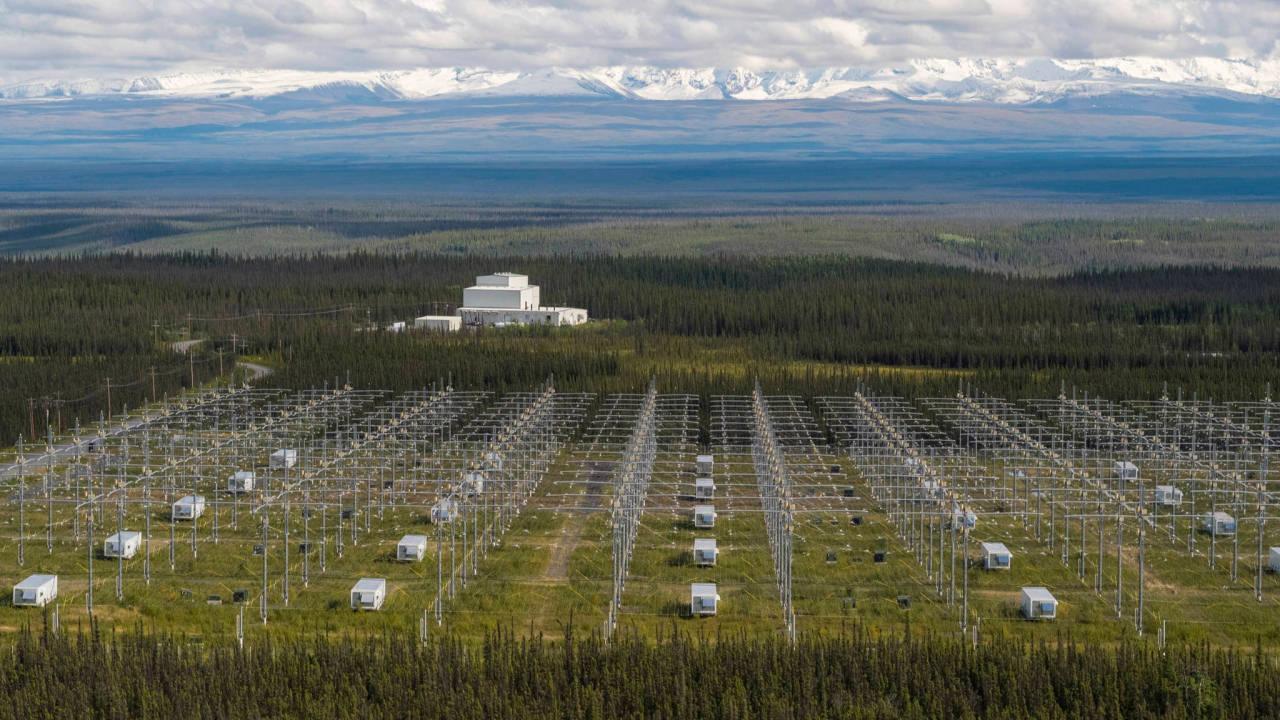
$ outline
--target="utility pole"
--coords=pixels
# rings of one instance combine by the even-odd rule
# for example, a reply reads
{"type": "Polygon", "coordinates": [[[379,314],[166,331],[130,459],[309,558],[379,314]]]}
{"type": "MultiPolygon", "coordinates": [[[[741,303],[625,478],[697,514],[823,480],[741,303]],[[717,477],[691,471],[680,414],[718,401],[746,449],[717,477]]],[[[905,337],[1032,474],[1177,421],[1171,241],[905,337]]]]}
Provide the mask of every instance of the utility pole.
{"type": "Polygon", "coordinates": [[[112,420],[112,410],[111,387],[111,380],[108,376],[105,380],[106,387],[107,409],[107,419],[112,420]]]}
{"type": "Polygon", "coordinates": [[[34,398],[28,398],[29,422],[29,432],[28,437],[35,438],[34,423],[34,398]]]}
{"type": "Polygon", "coordinates": [[[156,385],[156,368],[152,365],[149,370],[151,385],[151,402],[155,403],[157,398],[156,385]]]}

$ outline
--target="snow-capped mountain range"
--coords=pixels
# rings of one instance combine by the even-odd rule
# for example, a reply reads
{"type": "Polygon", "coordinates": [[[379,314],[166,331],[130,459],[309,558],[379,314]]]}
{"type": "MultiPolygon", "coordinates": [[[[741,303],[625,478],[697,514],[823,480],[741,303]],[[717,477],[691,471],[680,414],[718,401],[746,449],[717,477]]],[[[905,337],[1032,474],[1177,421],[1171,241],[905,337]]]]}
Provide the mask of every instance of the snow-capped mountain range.
{"type": "Polygon", "coordinates": [[[901,98],[921,102],[1031,104],[1120,93],[1152,95],[1242,95],[1280,99],[1280,60],[1166,59],[1136,57],[1081,60],[1031,59],[922,59],[882,68],[832,68],[803,71],[755,72],[739,68],[680,69],[649,67],[558,68],[526,71],[501,71],[472,68],[430,68],[392,71],[326,72],[280,70],[241,70],[179,73],[124,79],[59,80],[0,85],[0,99],[8,101],[127,96],[170,98],[267,98],[300,93],[355,93],[388,100],[419,100],[457,96],[598,96],[660,101],[721,100],[790,100],[840,98],[869,102],[901,98]]]}

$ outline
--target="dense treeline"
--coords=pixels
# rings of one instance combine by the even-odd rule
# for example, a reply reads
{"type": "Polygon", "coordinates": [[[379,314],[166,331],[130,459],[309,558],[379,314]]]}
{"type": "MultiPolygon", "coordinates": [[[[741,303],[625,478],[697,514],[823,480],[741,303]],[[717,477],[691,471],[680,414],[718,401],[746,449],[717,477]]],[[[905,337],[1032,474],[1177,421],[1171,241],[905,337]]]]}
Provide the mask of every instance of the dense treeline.
{"type": "MultiPolygon", "coordinates": [[[[1156,396],[1166,384],[1217,399],[1256,399],[1277,376],[1280,348],[1280,271],[1260,269],[1162,269],[1081,273],[1052,279],[1026,278],[927,265],[837,257],[750,258],[746,257],[461,257],[430,255],[364,255],[245,259],[211,253],[151,257],[115,256],[0,262],[0,366],[0,442],[9,442],[30,423],[27,399],[60,394],[67,399],[109,376],[136,381],[157,365],[172,390],[190,380],[165,343],[191,334],[209,339],[199,360],[202,380],[211,374],[214,351],[229,349],[233,336],[242,352],[271,356],[284,367],[272,382],[303,387],[349,376],[355,384],[401,389],[452,378],[457,387],[524,388],[553,373],[565,389],[636,390],[654,373],[666,389],[706,394],[743,391],[758,374],[772,390],[811,394],[846,392],[864,379],[885,391],[909,394],[951,393],[962,376],[989,392],[1018,398],[1056,392],[1062,382],[1114,397],[1156,396]],[[595,317],[624,321],[593,329],[489,332],[430,338],[353,331],[360,326],[449,310],[475,275],[497,269],[525,271],[543,286],[543,303],[587,307],[595,317]]],[[[102,403],[90,398],[78,411],[95,420],[102,403]]],[[[147,384],[134,384],[132,402],[150,393],[147,384]]]]}
{"type": "Polygon", "coordinates": [[[794,647],[779,640],[716,639],[713,643],[677,635],[656,643],[625,638],[609,646],[594,637],[553,643],[497,632],[476,648],[445,638],[422,643],[402,634],[360,639],[314,639],[205,646],[154,634],[56,636],[25,631],[0,651],[0,718],[113,718],[136,717],[230,718],[682,718],[1119,718],[1268,718],[1280,713],[1280,670],[1262,656],[1198,646],[1156,650],[1148,645],[1125,645],[1114,649],[993,639],[974,647],[948,638],[874,638],[855,630],[837,637],[803,637],[794,647]]]}

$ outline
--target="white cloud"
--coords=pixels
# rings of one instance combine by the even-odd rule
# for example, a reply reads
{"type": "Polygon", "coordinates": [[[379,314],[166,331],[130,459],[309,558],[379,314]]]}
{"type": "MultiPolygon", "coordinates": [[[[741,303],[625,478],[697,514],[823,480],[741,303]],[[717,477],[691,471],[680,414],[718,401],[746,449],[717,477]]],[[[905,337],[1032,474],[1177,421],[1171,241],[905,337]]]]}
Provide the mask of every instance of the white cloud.
{"type": "Polygon", "coordinates": [[[357,70],[414,66],[484,66],[498,69],[566,65],[750,66],[813,67],[895,62],[914,57],[1045,56],[1080,58],[1137,55],[1164,57],[1216,56],[1267,58],[1279,55],[1280,5],[1272,0],[701,0],[237,0],[0,0],[0,81],[152,73],[184,69],[282,67],[313,70],[357,70]]]}

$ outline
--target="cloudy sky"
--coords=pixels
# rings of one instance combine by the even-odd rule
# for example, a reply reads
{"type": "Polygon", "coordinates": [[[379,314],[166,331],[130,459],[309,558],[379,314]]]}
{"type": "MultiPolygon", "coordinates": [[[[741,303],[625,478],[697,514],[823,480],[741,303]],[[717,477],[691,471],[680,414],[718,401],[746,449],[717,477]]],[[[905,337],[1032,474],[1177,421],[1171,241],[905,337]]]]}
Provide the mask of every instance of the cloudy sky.
{"type": "Polygon", "coordinates": [[[462,65],[500,69],[627,64],[671,66],[742,66],[757,69],[889,64],[914,57],[1042,57],[1081,58],[1118,56],[1276,58],[1280,53],[1280,1],[1259,0],[539,0],[0,0],[0,81],[128,76],[177,70],[255,68],[325,70],[360,70],[462,65]]]}

